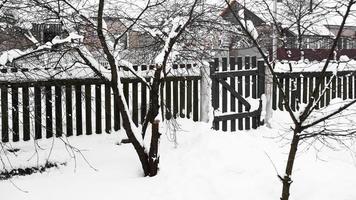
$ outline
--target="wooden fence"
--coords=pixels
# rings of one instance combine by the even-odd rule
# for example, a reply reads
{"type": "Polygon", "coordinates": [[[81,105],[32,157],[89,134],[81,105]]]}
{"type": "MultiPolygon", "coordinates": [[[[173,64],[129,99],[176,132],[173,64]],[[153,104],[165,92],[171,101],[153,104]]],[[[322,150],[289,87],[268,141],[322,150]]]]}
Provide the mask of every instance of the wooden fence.
{"type": "Polygon", "coordinates": [[[225,131],[248,130],[252,128],[255,129],[260,125],[261,105],[260,98],[264,92],[265,84],[265,69],[263,61],[258,61],[256,57],[251,57],[248,56],[244,57],[235,57],[216,59],[214,63],[211,63],[211,70],[210,72],[212,80],[212,105],[215,111],[214,116],[213,127],[215,130],[219,130],[221,125],[221,130],[225,131]]]}
{"type": "MultiPolygon", "coordinates": [[[[315,87],[317,82],[321,79],[321,72],[293,72],[291,73],[277,73],[280,82],[289,100],[290,105],[293,111],[299,109],[299,103],[307,103],[315,87]]],[[[356,98],[356,71],[339,71],[335,77],[333,72],[326,72],[326,76],[322,79],[322,83],[319,89],[320,92],[325,90],[325,94],[320,98],[320,102],[317,104],[317,108],[325,107],[325,106],[329,105],[330,101],[335,98],[340,98],[345,99],[349,98],[353,99],[356,98]],[[331,80],[330,87],[326,87],[331,80]]],[[[272,105],[273,109],[277,109],[284,110],[284,103],[283,98],[279,91],[275,82],[274,81],[273,88],[272,105]]]]}
{"type": "MultiPolygon", "coordinates": [[[[120,116],[114,111],[116,107],[109,82],[99,79],[94,78],[92,79],[80,79],[19,82],[0,82],[0,96],[1,140],[4,142],[48,138],[54,137],[108,133],[113,129],[117,130],[121,128],[120,116]]],[[[196,74],[180,76],[179,74],[167,76],[165,80],[165,89],[162,96],[164,104],[164,114],[167,119],[177,116],[191,118],[196,121],[199,119],[199,104],[200,84],[201,76],[196,74]]],[[[148,109],[149,89],[138,78],[122,76],[121,80],[124,91],[124,95],[127,100],[133,119],[136,124],[142,123],[144,116],[148,109]]],[[[174,65],[173,70],[189,71],[194,68],[192,65],[174,65]]],[[[141,66],[134,68],[141,72],[149,72],[153,68],[148,66],[141,66]]],[[[146,76],[148,82],[150,78],[146,76]]]]}

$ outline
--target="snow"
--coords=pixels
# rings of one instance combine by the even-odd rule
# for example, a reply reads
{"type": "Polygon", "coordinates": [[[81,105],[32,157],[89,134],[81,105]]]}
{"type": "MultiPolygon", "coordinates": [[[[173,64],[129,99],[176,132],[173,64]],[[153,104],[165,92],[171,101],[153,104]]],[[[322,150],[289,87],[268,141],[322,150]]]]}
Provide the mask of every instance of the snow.
{"type": "Polygon", "coordinates": [[[2,53],[0,57],[0,65],[4,65],[9,62],[11,62],[16,58],[20,56],[25,54],[26,53],[18,49],[13,49],[2,53]]]}
{"type": "MultiPolygon", "coordinates": [[[[292,72],[317,72],[322,70],[324,66],[326,61],[324,60],[320,62],[316,61],[301,60],[299,61],[281,61],[276,63],[275,68],[275,72],[290,72],[290,68],[289,64],[292,64],[292,72]]],[[[350,59],[346,56],[341,56],[339,61],[331,61],[329,65],[328,66],[327,71],[331,71],[335,74],[339,71],[352,71],[356,70],[356,60],[350,59]]]]}
{"type": "MultiPolygon", "coordinates": [[[[165,41],[165,44],[163,48],[160,53],[156,56],[155,61],[156,64],[161,65],[163,64],[164,58],[164,57],[168,51],[168,49],[170,46],[171,41],[177,36],[182,27],[186,24],[189,19],[188,17],[174,17],[176,18],[172,19],[172,27],[170,32],[168,36],[165,41]]],[[[177,51],[174,50],[174,45],[173,44],[172,51],[170,54],[171,60],[175,60],[174,59],[177,55],[177,51]]]]}
{"type": "MultiPolygon", "coordinates": [[[[189,200],[198,199],[214,200],[218,199],[231,200],[229,199],[267,200],[278,199],[281,192],[281,184],[277,177],[273,164],[275,165],[278,173],[283,174],[288,146],[277,137],[280,133],[285,135],[284,128],[288,123],[287,113],[277,112],[272,122],[274,129],[270,129],[263,127],[258,130],[232,133],[215,131],[210,128],[212,124],[202,123],[197,123],[184,119],[178,119],[178,123],[182,126],[183,130],[177,132],[179,144],[177,148],[169,140],[164,127],[161,127],[162,136],[160,158],[161,163],[158,176],[150,178],[142,178],[142,171],[134,150],[130,144],[114,145],[125,132],[108,135],[98,135],[74,137],[68,138],[71,144],[81,150],[85,157],[95,170],[88,165],[80,155],[76,154],[75,162],[72,152],[66,150],[62,141],[56,140],[40,140],[39,145],[43,149],[40,153],[38,162],[35,158],[28,160],[34,153],[33,142],[11,144],[15,147],[21,149],[17,156],[9,154],[14,167],[18,166],[42,164],[49,153],[50,146],[54,141],[54,147],[50,157],[51,161],[67,162],[67,166],[62,166],[58,169],[53,168],[47,172],[23,177],[15,177],[11,180],[19,187],[29,193],[21,192],[8,181],[0,181],[0,190],[5,192],[2,197],[8,200],[32,199],[41,200],[85,199],[87,200],[103,198],[107,200],[120,198],[125,199],[169,199],[176,200],[185,199],[189,200]]],[[[314,199],[333,200],[337,199],[352,200],[356,198],[354,187],[356,183],[356,159],[346,150],[333,151],[325,149],[318,151],[311,149],[307,152],[300,148],[302,152],[297,157],[292,186],[291,199],[316,200],[314,199]]]]}

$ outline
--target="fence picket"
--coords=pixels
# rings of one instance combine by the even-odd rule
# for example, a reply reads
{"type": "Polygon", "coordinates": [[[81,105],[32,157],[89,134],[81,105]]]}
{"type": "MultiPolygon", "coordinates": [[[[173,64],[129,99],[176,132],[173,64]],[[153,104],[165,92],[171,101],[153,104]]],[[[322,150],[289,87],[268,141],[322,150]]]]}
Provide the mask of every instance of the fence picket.
{"type": "Polygon", "coordinates": [[[73,119],[72,114],[73,116],[72,109],[72,87],[71,85],[67,85],[65,86],[66,106],[66,136],[68,137],[73,135],[73,119]]]}
{"type": "Polygon", "coordinates": [[[26,141],[30,140],[30,114],[29,105],[29,88],[26,86],[25,85],[22,89],[23,99],[23,137],[24,141],[26,141]]]}
{"type": "Polygon", "coordinates": [[[83,133],[83,127],[82,123],[83,119],[82,114],[82,89],[81,85],[75,85],[75,91],[76,113],[76,135],[82,135],[83,133]]]}
{"type": "MultiPolygon", "coordinates": [[[[242,95],[240,96],[243,96],[243,84],[242,80],[243,82],[242,76],[238,76],[238,93],[242,95]]],[[[242,64],[243,60],[242,57],[238,57],[237,60],[237,68],[238,70],[242,70],[243,68],[243,62],[242,64]]],[[[240,118],[238,120],[238,130],[243,130],[244,126],[243,124],[243,120],[244,119],[240,118]]],[[[243,106],[241,102],[242,101],[238,101],[238,113],[241,113],[243,110],[243,106]]]]}
{"type": "Polygon", "coordinates": [[[86,124],[86,135],[91,135],[92,133],[92,114],[91,97],[91,85],[87,84],[86,86],[85,84],[85,104],[86,124]]]}
{"type": "Polygon", "coordinates": [[[96,118],[95,116],[96,122],[96,128],[95,130],[96,134],[101,134],[102,132],[102,106],[101,108],[102,100],[101,86],[100,84],[96,84],[95,87],[95,110],[96,118]]]}
{"type": "Polygon", "coordinates": [[[34,88],[34,93],[35,111],[35,139],[41,139],[42,137],[42,127],[41,116],[42,112],[41,105],[41,88],[37,86],[37,87],[34,88]]]}
{"type": "Polygon", "coordinates": [[[19,100],[18,102],[19,95],[18,87],[14,87],[10,90],[12,90],[12,121],[13,137],[13,141],[16,142],[20,140],[19,133],[19,100]]]}
{"type": "Polygon", "coordinates": [[[52,103],[52,90],[51,86],[46,86],[45,89],[45,95],[46,119],[46,138],[50,138],[53,137],[53,120],[52,103]]]}
{"type": "MultiPolygon", "coordinates": [[[[230,103],[231,106],[230,107],[231,112],[235,112],[236,110],[236,103],[235,96],[234,98],[231,94],[230,103]]],[[[230,57],[230,70],[233,71],[235,70],[235,59],[234,57],[230,57]]],[[[236,131],[236,119],[232,119],[231,122],[231,131],[236,131]]],[[[230,83],[231,87],[235,90],[236,85],[235,81],[235,77],[231,77],[230,79],[230,83]]]]}
{"type": "Polygon", "coordinates": [[[56,115],[55,121],[56,133],[56,137],[61,137],[62,135],[63,130],[62,129],[62,91],[60,86],[55,86],[55,111],[56,115]]]}
{"type": "Polygon", "coordinates": [[[1,119],[2,124],[1,129],[2,127],[2,142],[8,142],[9,140],[9,129],[8,131],[9,126],[8,121],[9,123],[8,114],[8,94],[7,87],[1,87],[1,114],[2,121],[1,119]]]}
{"type": "MultiPolygon", "coordinates": [[[[222,89],[222,111],[223,113],[227,112],[227,103],[228,105],[227,98],[227,90],[224,86],[222,89]]],[[[222,58],[222,71],[227,71],[227,58],[222,58]]],[[[225,120],[223,121],[222,122],[222,129],[223,131],[227,131],[227,121],[225,120]]]]}

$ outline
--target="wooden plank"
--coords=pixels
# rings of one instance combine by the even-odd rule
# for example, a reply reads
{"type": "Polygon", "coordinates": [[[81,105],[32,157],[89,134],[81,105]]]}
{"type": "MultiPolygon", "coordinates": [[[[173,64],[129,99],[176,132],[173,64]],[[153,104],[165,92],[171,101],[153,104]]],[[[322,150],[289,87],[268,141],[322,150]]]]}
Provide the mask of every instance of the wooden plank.
{"type": "Polygon", "coordinates": [[[353,98],[353,85],[352,82],[353,84],[352,77],[354,76],[349,76],[348,79],[348,98],[351,99],[353,98]]]}
{"type": "MultiPolygon", "coordinates": [[[[325,105],[325,98],[326,94],[324,93],[321,97],[320,104],[320,108],[323,108],[325,105]]],[[[320,86],[321,91],[321,95],[325,89],[325,85],[326,85],[325,81],[326,81],[325,77],[322,77],[321,88],[320,86]]]]}
{"type": "MultiPolygon", "coordinates": [[[[266,82],[265,75],[265,70],[266,70],[264,61],[258,61],[258,97],[261,98],[264,93],[265,95],[265,86],[266,82]]],[[[260,126],[264,121],[264,119],[261,119],[262,99],[261,101],[260,99],[260,113],[256,120],[257,120],[257,125],[260,126]]]]}
{"type": "Polygon", "coordinates": [[[143,124],[147,113],[147,89],[145,84],[141,83],[141,124],[143,124]]]}
{"type": "Polygon", "coordinates": [[[303,81],[303,101],[302,101],[305,105],[308,101],[308,78],[305,78],[304,76],[303,81]]]}
{"type": "Polygon", "coordinates": [[[178,103],[179,99],[178,86],[178,81],[173,81],[173,117],[176,118],[178,114],[178,103]]]}
{"type": "Polygon", "coordinates": [[[53,108],[52,101],[52,87],[50,86],[46,86],[45,89],[45,94],[46,118],[46,138],[50,138],[53,137],[53,117],[52,106],[53,108]]]}
{"type": "Polygon", "coordinates": [[[166,91],[166,111],[165,115],[167,120],[170,120],[172,117],[172,110],[171,103],[172,105],[171,94],[171,86],[172,82],[170,81],[166,81],[165,87],[166,91]]]}
{"type": "MultiPolygon", "coordinates": [[[[283,96],[281,92],[280,93],[280,89],[278,89],[278,98],[279,98],[278,102],[278,106],[279,110],[283,110],[284,106],[283,107],[284,101],[283,96]]],[[[284,84],[285,80],[284,78],[280,78],[280,82],[281,88],[284,92],[285,91],[285,87],[284,84]]]]}
{"type": "MultiPolygon", "coordinates": [[[[224,87],[222,89],[222,113],[226,113],[227,111],[227,89],[228,88],[224,87]]],[[[227,58],[222,58],[222,71],[225,72],[227,71],[227,58]]],[[[227,121],[222,121],[222,129],[223,131],[227,131],[227,121]]],[[[226,83],[225,80],[227,79],[223,78],[225,79],[219,80],[219,83],[221,83],[221,81],[225,83],[226,83]]]]}
{"type": "Polygon", "coordinates": [[[66,136],[69,137],[73,135],[73,122],[72,101],[72,87],[71,85],[67,85],[65,86],[66,108],[66,136]]]}
{"type": "Polygon", "coordinates": [[[95,112],[96,118],[95,116],[96,122],[96,131],[95,129],[96,134],[101,134],[102,132],[102,109],[101,105],[102,103],[101,90],[101,86],[100,84],[96,84],[95,87],[95,112]]]}
{"type": "Polygon", "coordinates": [[[231,114],[221,115],[215,116],[214,120],[219,121],[223,121],[233,119],[240,119],[254,117],[258,116],[260,113],[260,111],[256,110],[257,111],[249,112],[239,113],[231,114]]]}
{"type": "MultiPolygon", "coordinates": [[[[242,76],[240,76],[236,79],[238,80],[237,92],[242,96],[243,96],[243,81],[242,76]]],[[[237,69],[241,71],[242,69],[243,61],[242,57],[238,57],[237,60],[237,69]]],[[[242,118],[238,118],[238,130],[243,130],[244,125],[243,124],[243,120],[242,118]]],[[[239,102],[238,100],[238,113],[242,113],[243,111],[243,105],[240,100],[239,102]]]]}
{"type": "Polygon", "coordinates": [[[343,92],[342,90],[343,98],[345,101],[347,98],[348,93],[347,90],[347,85],[348,87],[347,80],[348,80],[346,76],[343,76],[343,81],[341,82],[343,82],[342,86],[343,90],[342,88],[343,92]]]}
{"type": "Polygon", "coordinates": [[[8,105],[8,93],[7,88],[2,86],[1,89],[1,112],[2,132],[2,142],[9,142],[9,124],[8,105]]]}
{"type": "Polygon", "coordinates": [[[18,92],[18,87],[13,87],[11,88],[12,94],[12,121],[13,137],[13,141],[16,142],[20,140],[19,133],[19,109],[18,92]]]}
{"type": "Polygon", "coordinates": [[[265,68],[264,61],[258,61],[258,97],[262,97],[260,96],[265,93],[265,86],[266,82],[265,75],[265,68]]]}
{"type": "MultiPolygon", "coordinates": [[[[212,106],[214,110],[215,111],[219,109],[219,85],[217,80],[218,79],[213,76],[216,72],[218,70],[219,64],[219,60],[220,59],[216,58],[213,60],[215,61],[210,63],[210,74],[212,81],[211,93],[212,97],[212,106]]],[[[213,127],[215,130],[219,130],[219,122],[214,120],[213,123],[213,127]]],[[[188,102],[190,102],[189,100],[188,102]]]]}
{"type": "Polygon", "coordinates": [[[354,94],[353,98],[356,99],[356,74],[354,77],[353,75],[354,83],[354,90],[353,94],[354,94]]]}
{"type": "Polygon", "coordinates": [[[114,130],[117,131],[120,129],[120,112],[118,104],[118,99],[116,98],[119,98],[114,95],[113,103],[114,111],[114,130]]]}
{"type": "MultiPolygon", "coordinates": [[[[252,75],[247,75],[249,76],[245,76],[245,98],[250,97],[251,82],[249,81],[251,81],[251,77],[250,76],[252,75]]],[[[246,56],[245,59],[245,68],[246,70],[250,69],[251,62],[251,58],[246,56]]],[[[250,130],[251,126],[250,128],[250,119],[251,118],[247,117],[245,119],[245,130],[250,130]]],[[[249,109],[246,105],[245,107],[245,111],[249,111],[249,109]]]]}
{"type": "MultiPolygon", "coordinates": [[[[232,94],[230,97],[230,111],[232,112],[236,112],[236,101],[234,96],[232,94]]],[[[230,57],[230,71],[234,71],[236,67],[235,68],[236,62],[236,61],[234,57],[230,57]]],[[[231,77],[230,80],[230,86],[231,86],[233,91],[236,92],[236,88],[235,77],[231,77]]],[[[230,124],[231,122],[231,131],[236,131],[236,119],[231,119],[230,124]]]]}
{"type": "MultiPolygon", "coordinates": [[[[256,99],[257,97],[257,77],[258,73],[257,75],[253,75],[252,78],[252,87],[251,85],[252,93],[252,98],[256,99]]],[[[251,59],[251,67],[254,69],[256,69],[257,65],[257,60],[255,56],[254,55],[251,59]]],[[[257,128],[257,123],[259,116],[258,117],[256,116],[257,117],[252,117],[252,128],[255,129],[257,128]]]]}
{"type": "Polygon", "coordinates": [[[336,98],[337,84],[337,77],[333,76],[332,85],[332,99],[336,98]]]}
{"type": "Polygon", "coordinates": [[[232,86],[225,82],[227,81],[223,80],[219,79],[218,82],[224,87],[222,88],[227,90],[231,93],[231,97],[233,97],[239,100],[242,104],[243,105],[245,106],[246,110],[248,110],[249,111],[251,107],[250,103],[246,101],[246,99],[239,94],[239,93],[235,91],[237,90],[234,90],[232,86]]]}
{"type": "Polygon", "coordinates": [[[62,121],[62,93],[61,86],[55,86],[55,107],[56,117],[55,121],[56,133],[56,137],[61,137],[63,132],[62,121]]]}
{"type": "MultiPolygon", "coordinates": [[[[286,97],[287,101],[283,100],[284,102],[284,104],[289,104],[290,107],[291,96],[290,93],[291,93],[290,80],[291,82],[290,78],[285,78],[285,85],[284,90],[286,97]]],[[[284,107],[283,108],[284,110],[284,107]]]]}
{"type": "Polygon", "coordinates": [[[199,119],[199,106],[198,101],[199,103],[199,93],[200,95],[198,88],[198,80],[194,80],[193,83],[193,121],[198,121],[199,119]]]}
{"type": "Polygon", "coordinates": [[[180,116],[181,118],[185,118],[185,111],[186,113],[185,104],[185,86],[186,88],[185,81],[183,80],[179,82],[181,83],[179,85],[180,89],[180,104],[179,108],[180,112],[179,110],[180,116]]]}
{"type": "Polygon", "coordinates": [[[258,75],[258,74],[257,70],[253,69],[243,69],[245,70],[237,71],[239,70],[235,71],[221,72],[216,72],[215,74],[211,75],[216,78],[221,78],[238,77],[242,77],[249,76],[258,75]]]}
{"type": "Polygon", "coordinates": [[[41,139],[42,137],[42,124],[41,120],[42,116],[41,99],[41,88],[37,86],[34,89],[34,93],[35,111],[35,116],[34,114],[35,120],[35,139],[41,139]]]}
{"type": "MultiPolygon", "coordinates": [[[[319,82],[321,82],[321,77],[317,77],[315,78],[314,89],[316,89],[318,81],[319,82]]],[[[317,96],[315,100],[319,99],[321,91],[321,85],[320,87],[319,85],[318,90],[317,96]]],[[[315,106],[316,109],[319,109],[320,105],[320,100],[315,106]]]]}
{"type": "Polygon", "coordinates": [[[342,97],[342,77],[337,77],[337,97],[340,98],[342,97]]]}
{"type": "Polygon", "coordinates": [[[187,118],[190,119],[192,115],[192,82],[191,80],[187,80],[187,101],[186,99],[187,104],[187,108],[186,115],[187,113],[187,118]]]}
{"type": "Polygon", "coordinates": [[[297,101],[297,82],[295,78],[294,79],[290,79],[291,84],[290,87],[290,96],[291,94],[290,103],[291,108],[294,112],[296,109],[296,105],[298,104],[297,101]]]}
{"type": "Polygon", "coordinates": [[[279,93],[279,89],[278,89],[276,80],[273,78],[272,94],[272,109],[276,110],[277,108],[278,100],[276,99],[280,99],[276,97],[278,97],[277,94],[280,95],[279,93]]]}
{"type": "Polygon", "coordinates": [[[24,141],[26,141],[30,140],[30,122],[29,105],[29,88],[26,86],[22,88],[23,100],[22,99],[23,103],[23,137],[24,141]]]}
{"type": "Polygon", "coordinates": [[[138,103],[138,83],[133,83],[132,86],[132,116],[133,122],[134,122],[137,127],[138,125],[138,106],[139,108],[138,103]]]}
{"type": "Polygon", "coordinates": [[[92,133],[92,115],[91,98],[91,85],[85,85],[85,105],[86,123],[86,135],[91,135],[92,133]]]}
{"type": "Polygon", "coordinates": [[[111,86],[109,84],[105,84],[105,131],[106,133],[110,133],[111,129],[111,86]]]}
{"type": "Polygon", "coordinates": [[[301,91],[302,85],[302,78],[297,78],[296,87],[296,95],[297,101],[296,110],[299,110],[300,106],[300,104],[302,101],[302,95],[301,91]]]}
{"type": "Polygon", "coordinates": [[[314,79],[315,78],[311,77],[309,79],[309,89],[308,87],[309,91],[309,96],[308,94],[309,98],[309,102],[311,99],[310,99],[312,96],[313,92],[315,89],[314,79]]]}
{"type": "Polygon", "coordinates": [[[82,135],[83,133],[83,127],[82,107],[82,92],[81,85],[75,85],[75,93],[76,111],[76,135],[82,135]]]}
{"type": "MultiPolygon", "coordinates": [[[[328,85],[328,87],[326,91],[326,100],[325,104],[326,106],[330,104],[331,96],[331,89],[332,91],[331,86],[333,85],[329,84],[331,85],[328,85]]],[[[330,81],[331,77],[329,76],[327,76],[326,79],[326,83],[327,85],[330,81]]]]}

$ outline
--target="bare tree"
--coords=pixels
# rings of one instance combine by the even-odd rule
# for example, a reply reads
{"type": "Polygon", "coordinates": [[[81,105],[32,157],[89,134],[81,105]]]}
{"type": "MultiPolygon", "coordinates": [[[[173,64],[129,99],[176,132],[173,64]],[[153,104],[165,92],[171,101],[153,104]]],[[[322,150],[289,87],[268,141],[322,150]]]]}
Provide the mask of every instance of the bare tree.
{"type": "MultiPolygon", "coordinates": [[[[283,185],[281,200],[288,200],[290,195],[290,186],[292,182],[292,173],[295,160],[300,144],[308,139],[314,139],[310,142],[320,139],[325,143],[329,140],[336,140],[340,142],[345,139],[356,138],[355,132],[352,128],[342,129],[332,126],[327,122],[336,118],[345,118],[346,116],[340,114],[354,104],[356,100],[352,100],[344,102],[342,104],[331,109],[326,108],[327,112],[318,115],[317,105],[324,95],[326,90],[320,91],[320,86],[332,59],[340,37],[345,25],[346,21],[350,15],[353,7],[356,3],[354,0],[342,1],[335,1],[334,4],[322,7],[329,12],[337,10],[342,20],[337,34],[333,40],[328,56],[321,71],[321,79],[316,84],[306,106],[300,109],[297,114],[293,112],[290,106],[289,99],[285,93],[277,76],[273,66],[276,61],[274,60],[270,61],[268,57],[258,41],[251,31],[247,29],[242,19],[241,18],[229,2],[225,0],[227,5],[237,22],[243,30],[245,34],[253,44],[257,48],[273,77],[273,80],[277,85],[279,92],[283,97],[284,107],[293,122],[293,127],[291,127],[291,140],[288,158],[285,169],[285,174],[282,176],[278,175],[283,185]]],[[[311,31],[310,26],[303,24],[301,19],[309,17],[308,13],[302,14],[305,12],[294,12],[292,16],[287,16],[288,20],[294,20],[293,24],[296,24],[298,35],[299,47],[301,47],[303,31],[311,31]]],[[[306,1],[293,1],[293,3],[299,11],[303,10],[307,10],[305,6],[306,1]]],[[[278,27],[278,22],[275,18],[272,23],[278,27]]],[[[349,123],[351,122],[345,119],[345,123],[349,123]]]]}
{"type": "MultiPolygon", "coordinates": [[[[198,0],[180,2],[167,0],[151,0],[134,2],[130,1],[122,1],[118,2],[109,0],[91,1],[78,1],[56,0],[51,1],[35,0],[28,0],[24,1],[16,1],[4,4],[8,8],[15,8],[19,10],[17,17],[27,23],[50,20],[60,23],[66,36],[77,36],[84,35],[84,43],[78,44],[69,43],[70,49],[75,50],[76,54],[80,56],[80,61],[88,66],[103,78],[109,80],[112,88],[114,99],[118,106],[114,112],[121,115],[123,127],[140,160],[145,176],[155,176],[158,170],[159,156],[158,147],[160,134],[157,130],[151,135],[150,127],[157,129],[155,122],[158,116],[160,109],[164,106],[160,99],[166,77],[170,72],[172,64],[176,59],[206,58],[211,51],[211,41],[204,35],[212,30],[217,31],[222,28],[218,21],[211,20],[219,18],[217,14],[213,16],[212,11],[216,11],[218,7],[210,6],[198,0]],[[128,101],[124,98],[122,85],[120,80],[121,76],[120,72],[125,69],[129,71],[150,89],[149,107],[142,126],[138,127],[133,122],[128,107],[128,101]],[[151,37],[151,42],[142,47],[142,54],[154,53],[149,62],[155,64],[154,74],[149,83],[133,69],[133,64],[124,58],[125,47],[121,43],[122,39],[135,28],[140,30],[151,37]],[[127,26],[119,32],[115,30],[120,24],[109,21],[114,17],[126,22],[127,26]],[[108,62],[109,70],[104,69],[99,63],[97,58],[103,58],[108,62]],[[86,34],[95,34],[94,40],[86,40],[86,34]],[[144,145],[145,138],[152,138],[149,146],[144,145]],[[194,32],[199,30],[200,34],[194,32]]],[[[55,46],[49,46],[50,50],[55,46]]],[[[35,46],[34,51],[37,51],[35,46]]]]}

